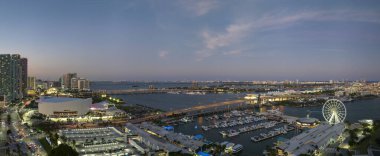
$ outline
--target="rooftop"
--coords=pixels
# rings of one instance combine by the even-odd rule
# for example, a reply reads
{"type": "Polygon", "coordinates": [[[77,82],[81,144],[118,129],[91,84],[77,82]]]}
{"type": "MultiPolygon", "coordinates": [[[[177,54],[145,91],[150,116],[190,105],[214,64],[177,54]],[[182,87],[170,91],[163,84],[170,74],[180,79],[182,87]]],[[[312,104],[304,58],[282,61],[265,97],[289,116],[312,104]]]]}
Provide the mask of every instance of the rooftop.
{"type": "Polygon", "coordinates": [[[82,100],[81,98],[77,98],[61,97],[41,97],[40,100],[40,102],[56,103],[59,103],[73,101],[82,100]]]}
{"type": "Polygon", "coordinates": [[[298,121],[302,123],[314,123],[319,121],[319,120],[315,118],[311,118],[305,117],[307,118],[300,118],[296,121],[298,121]]]}
{"type": "Polygon", "coordinates": [[[287,141],[283,144],[279,145],[279,148],[284,150],[284,151],[288,152],[289,155],[297,155],[305,153],[315,150],[319,148],[324,147],[328,144],[331,139],[336,139],[343,131],[345,126],[342,123],[334,125],[330,125],[326,123],[323,123],[317,127],[304,132],[294,137],[287,141]]]}
{"type": "Polygon", "coordinates": [[[151,135],[145,131],[141,129],[133,124],[129,123],[127,123],[125,127],[134,133],[140,136],[150,144],[156,146],[157,146],[161,149],[163,149],[167,150],[171,152],[177,152],[183,150],[179,147],[170,143],[164,141],[157,137],[154,137],[154,135],[151,135]]]}

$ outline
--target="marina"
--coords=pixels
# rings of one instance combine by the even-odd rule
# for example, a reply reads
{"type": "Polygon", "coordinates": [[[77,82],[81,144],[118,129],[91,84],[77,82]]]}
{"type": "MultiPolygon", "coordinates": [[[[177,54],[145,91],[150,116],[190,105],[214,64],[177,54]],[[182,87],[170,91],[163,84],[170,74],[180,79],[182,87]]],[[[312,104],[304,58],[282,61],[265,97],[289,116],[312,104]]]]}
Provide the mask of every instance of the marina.
{"type": "MultiPolygon", "coordinates": [[[[258,136],[262,133],[268,133],[269,129],[262,128],[244,133],[239,133],[238,135],[230,137],[227,136],[223,137],[220,132],[225,131],[226,134],[229,129],[239,130],[241,128],[267,121],[256,122],[240,125],[238,124],[232,127],[228,127],[210,128],[206,130],[202,130],[202,126],[207,126],[214,125],[217,121],[236,120],[240,116],[232,116],[232,111],[227,110],[223,112],[208,113],[206,116],[200,116],[188,117],[193,121],[185,122],[179,121],[184,117],[169,120],[168,124],[173,126],[175,132],[190,135],[202,134],[207,139],[216,143],[231,142],[238,143],[244,146],[243,150],[237,154],[241,156],[262,155],[266,148],[272,146],[275,141],[279,138],[289,139],[299,134],[298,131],[294,130],[288,132],[274,137],[257,142],[252,141],[250,137],[258,136]],[[254,146],[256,148],[250,148],[254,146]]],[[[211,93],[204,95],[170,94],[153,94],[119,95],[115,95],[116,97],[124,99],[127,103],[126,105],[133,104],[143,104],[151,107],[169,111],[216,102],[244,98],[247,94],[215,94],[211,93]]],[[[346,116],[348,121],[353,121],[367,118],[380,119],[378,112],[379,107],[378,104],[380,99],[373,99],[353,101],[345,103],[348,112],[350,112],[350,116],[346,116]],[[367,113],[362,113],[364,111],[367,113]]],[[[323,106],[300,107],[282,106],[271,107],[265,106],[263,107],[253,107],[249,109],[253,114],[259,116],[263,113],[273,109],[277,109],[285,115],[296,118],[303,118],[307,116],[309,112],[309,110],[313,112],[310,116],[323,121],[322,113],[318,112],[323,106]]],[[[266,116],[268,120],[278,120],[270,116],[266,116]]],[[[277,128],[285,124],[278,124],[272,128],[277,128]]],[[[249,116],[248,112],[245,116],[249,116]]]]}
{"type": "Polygon", "coordinates": [[[194,117],[192,122],[179,124],[174,126],[174,131],[192,135],[201,134],[209,140],[221,145],[222,147],[225,146],[224,151],[225,153],[229,153],[235,155],[247,155],[253,150],[260,156],[267,145],[272,147],[274,140],[269,138],[275,138],[281,135],[284,137],[290,138],[296,135],[293,125],[286,122],[285,118],[289,117],[280,115],[277,117],[270,113],[261,113],[253,108],[242,111],[240,110],[235,110],[228,112],[214,114],[206,116],[194,117]],[[251,136],[256,136],[262,134],[267,134],[266,138],[256,142],[251,140],[251,136]],[[260,150],[250,149],[245,149],[245,147],[252,146],[252,144],[260,150]],[[232,150],[234,146],[236,150],[232,150]],[[273,130],[267,131],[273,128],[273,130]],[[237,144],[241,144],[238,147],[237,144]]]}
{"type": "Polygon", "coordinates": [[[206,126],[202,126],[202,129],[206,131],[211,129],[224,128],[233,127],[239,125],[243,125],[252,123],[268,119],[266,117],[262,116],[252,115],[255,113],[251,112],[247,112],[233,111],[230,113],[224,113],[223,116],[219,117],[218,115],[214,115],[205,119],[213,122],[213,124],[206,126]]]}

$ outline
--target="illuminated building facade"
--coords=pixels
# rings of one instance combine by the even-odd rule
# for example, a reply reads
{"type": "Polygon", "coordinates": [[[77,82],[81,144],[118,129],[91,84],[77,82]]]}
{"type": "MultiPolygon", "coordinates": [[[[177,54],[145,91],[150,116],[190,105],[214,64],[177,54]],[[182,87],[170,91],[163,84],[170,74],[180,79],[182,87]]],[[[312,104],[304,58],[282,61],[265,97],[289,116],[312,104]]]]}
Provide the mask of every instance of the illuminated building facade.
{"type": "Polygon", "coordinates": [[[72,79],[77,77],[77,73],[66,73],[68,74],[64,74],[61,79],[61,85],[62,89],[71,89],[71,81],[72,79]]]}
{"type": "Polygon", "coordinates": [[[31,90],[35,90],[36,88],[36,78],[34,77],[28,77],[27,80],[27,88],[31,90]]]}
{"type": "Polygon", "coordinates": [[[84,115],[88,112],[90,111],[91,103],[92,105],[92,100],[91,98],[85,99],[76,98],[58,97],[41,97],[38,107],[39,114],[40,113],[48,116],[63,117],[80,116],[84,115]]]}
{"type": "Polygon", "coordinates": [[[80,90],[90,90],[89,84],[89,80],[82,78],[72,78],[71,81],[71,89],[80,90]]]}
{"type": "Polygon", "coordinates": [[[0,93],[1,95],[5,95],[6,100],[9,101],[20,99],[22,99],[24,95],[26,92],[26,81],[25,77],[27,77],[27,60],[24,58],[20,58],[22,57],[18,54],[0,54],[0,93]],[[24,87],[24,83],[25,81],[25,85],[24,87]]]}
{"type": "Polygon", "coordinates": [[[20,59],[21,73],[21,89],[24,96],[28,95],[27,94],[27,88],[28,72],[28,62],[27,58],[22,58],[20,59]]]}

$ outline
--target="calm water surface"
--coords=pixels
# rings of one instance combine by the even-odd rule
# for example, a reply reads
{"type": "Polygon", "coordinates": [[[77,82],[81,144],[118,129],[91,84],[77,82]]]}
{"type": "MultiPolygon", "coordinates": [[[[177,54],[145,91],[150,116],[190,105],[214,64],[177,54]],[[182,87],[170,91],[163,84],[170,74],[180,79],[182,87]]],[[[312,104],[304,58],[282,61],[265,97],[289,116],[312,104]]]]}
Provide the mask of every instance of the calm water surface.
{"type": "Polygon", "coordinates": [[[169,111],[179,109],[186,108],[198,105],[202,105],[212,103],[233,100],[238,99],[244,97],[244,95],[242,94],[216,94],[198,95],[176,94],[137,94],[135,95],[114,95],[115,97],[122,98],[127,104],[142,104],[151,107],[161,109],[167,111],[169,111]]]}

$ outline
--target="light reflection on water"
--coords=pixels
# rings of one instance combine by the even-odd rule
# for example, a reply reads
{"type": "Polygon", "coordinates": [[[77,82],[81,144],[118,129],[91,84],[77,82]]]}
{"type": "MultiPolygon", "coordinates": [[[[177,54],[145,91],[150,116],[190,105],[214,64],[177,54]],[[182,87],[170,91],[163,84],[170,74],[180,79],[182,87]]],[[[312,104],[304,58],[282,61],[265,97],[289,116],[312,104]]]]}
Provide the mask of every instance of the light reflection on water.
{"type": "Polygon", "coordinates": [[[197,121],[198,121],[198,125],[203,125],[203,117],[199,117],[197,121]]]}

